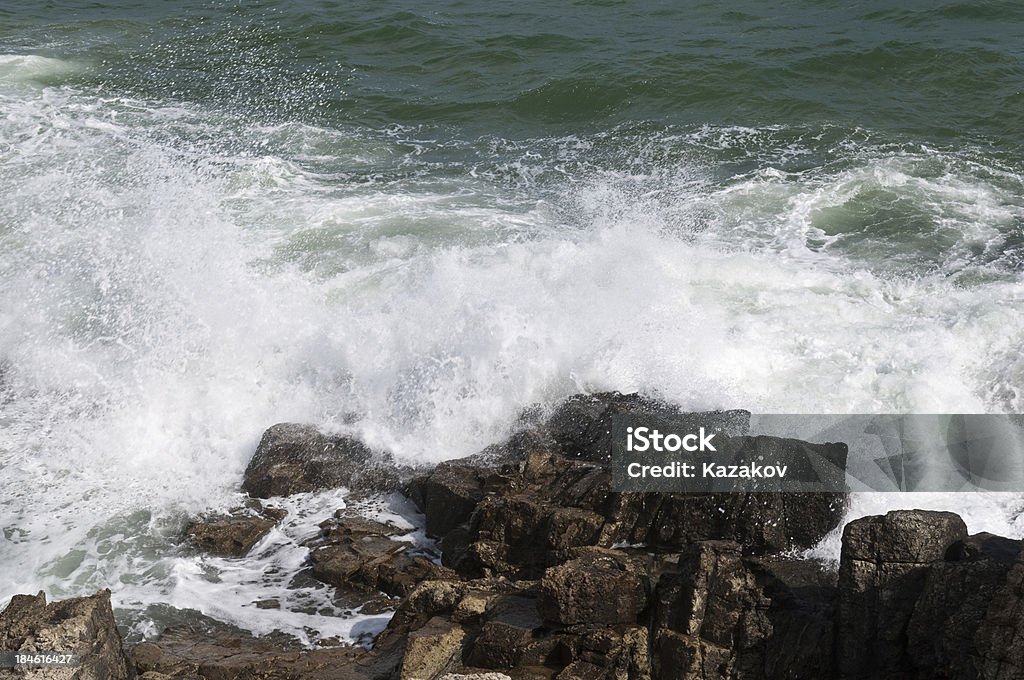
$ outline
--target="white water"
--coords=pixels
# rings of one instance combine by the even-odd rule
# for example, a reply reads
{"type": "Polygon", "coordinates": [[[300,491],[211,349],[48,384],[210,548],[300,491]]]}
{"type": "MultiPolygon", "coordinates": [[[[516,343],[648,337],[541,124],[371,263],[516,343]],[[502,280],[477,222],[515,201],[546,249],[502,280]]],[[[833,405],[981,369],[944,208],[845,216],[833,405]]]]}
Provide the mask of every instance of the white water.
{"type": "MultiPolygon", "coordinates": [[[[171,546],[184,515],[232,504],[246,462],[265,426],[289,419],[349,430],[407,460],[434,461],[469,454],[504,436],[522,408],[586,390],[642,390],[696,409],[738,407],[763,412],[1020,412],[1024,406],[1023,282],[997,265],[1000,239],[1023,218],[1019,176],[954,156],[850,145],[848,167],[791,174],[764,168],[720,185],[698,153],[669,167],[631,169],[628,162],[588,168],[553,185],[538,179],[590,152],[594,139],[539,140],[521,156],[450,177],[420,168],[421,146],[393,133],[250,124],[193,107],[106,97],[38,82],[72,67],[52,60],[3,56],[0,60],[0,358],[4,363],[0,401],[0,599],[45,588],[54,597],[111,587],[116,605],[136,612],[161,601],[263,632],[278,628],[312,640],[304,615],[252,607],[282,582],[247,571],[301,563],[300,537],[342,502],[338,497],[274,535],[262,560],[240,564],[184,555],[171,546]],[[878,187],[895,192],[937,225],[935,262],[914,272],[894,266],[908,250],[871,235],[859,240],[829,232],[829,210],[878,187]],[[371,180],[350,169],[378,166],[392,169],[371,180]]],[[[952,494],[922,497],[878,494],[855,497],[850,517],[918,505],[963,513],[971,529],[1024,537],[1017,497],[952,494]]],[[[692,133],[694,148],[751,143],[758,131],[710,128],[692,133]]],[[[375,619],[356,618],[319,626],[326,637],[373,628],[375,619]]],[[[835,535],[816,552],[835,557],[835,535]]],[[[300,594],[326,608],[326,593],[300,594]]]]}

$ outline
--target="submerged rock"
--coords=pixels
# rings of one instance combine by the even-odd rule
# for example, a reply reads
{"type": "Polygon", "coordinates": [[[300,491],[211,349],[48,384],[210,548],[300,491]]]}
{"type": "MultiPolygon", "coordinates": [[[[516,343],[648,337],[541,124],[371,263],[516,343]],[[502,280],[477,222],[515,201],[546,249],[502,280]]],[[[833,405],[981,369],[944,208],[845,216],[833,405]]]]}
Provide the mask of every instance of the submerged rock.
{"type": "MultiPolygon", "coordinates": [[[[56,666],[31,668],[22,677],[85,680],[120,680],[129,678],[128,666],[110,604],[110,590],[104,590],[92,596],[66,599],[48,604],[44,593],[36,595],[15,595],[5,610],[0,613],[0,650],[28,653],[65,653],[79,655],[80,666],[56,666]]],[[[10,673],[15,678],[15,672],[0,670],[0,674],[10,673]]]]}

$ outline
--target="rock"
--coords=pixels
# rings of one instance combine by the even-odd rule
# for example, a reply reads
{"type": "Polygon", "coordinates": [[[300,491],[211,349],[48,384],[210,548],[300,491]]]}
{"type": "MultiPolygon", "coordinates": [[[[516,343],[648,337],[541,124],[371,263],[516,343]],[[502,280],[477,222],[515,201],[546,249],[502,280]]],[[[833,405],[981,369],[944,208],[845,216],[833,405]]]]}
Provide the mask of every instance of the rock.
{"type": "Polygon", "coordinates": [[[953,513],[920,511],[893,511],[882,517],[868,517],[849,523],[844,529],[840,569],[837,632],[837,662],[840,675],[845,678],[866,678],[885,673],[911,672],[913,664],[906,648],[908,629],[918,599],[924,589],[930,566],[943,560],[951,547],[967,538],[967,529],[962,519],[953,513]]]}
{"type": "Polygon", "coordinates": [[[628,559],[614,551],[596,551],[547,570],[541,582],[539,599],[537,605],[540,615],[547,621],[563,625],[584,624],[635,624],[646,605],[645,580],[628,559]]]}
{"type": "Polygon", "coordinates": [[[988,680],[1009,680],[1024,677],[1024,645],[1019,644],[1024,637],[1024,554],[1018,554],[1008,571],[1004,582],[996,588],[988,607],[974,637],[974,644],[978,654],[974,660],[979,677],[988,680]]]}
{"type": "Polygon", "coordinates": [[[688,413],[674,405],[637,394],[623,394],[615,392],[582,394],[570,397],[555,409],[546,425],[552,436],[566,456],[597,462],[608,462],[611,457],[611,433],[613,416],[626,414],[655,416],[669,421],[683,429],[696,429],[702,426],[709,430],[720,431],[730,436],[745,435],[749,428],[750,413],[745,411],[718,411],[698,413],[688,413]]]}
{"type": "Polygon", "coordinates": [[[456,665],[461,654],[462,644],[466,634],[462,627],[441,617],[434,617],[423,626],[408,635],[406,651],[402,664],[400,675],[400,680],[426,680],[433,678],[456,665]]]}
{"type": "Polygon", "coordinates": [[[393,596],[407,595],[420,581],[455,576],[452,572],[421,556],[408,554],[414,546],[409,542],[393,540],[392,536],[402,532],[399,528],[363,518],[344,517],[326,521],[321,526],[325,531],[310,554],[314,577],[337,588],[370,591],[380,591],[393,596]]]}
{"type": "Polygon", "coordinates": [[[843,493],[737,493],[691,494],[651,492],[620,493],[612,491],[612,476],[605,449],[610,443],[611,419],[618,414],[646,414],[671,419],[682,427],[709,427],[733,434],[741,448],[767,452],[805,448],[843,467],[847,453],[845,444],[813,444],[769,437],[745,437],[750,415],[743,411],[684,413],[676,407],[638,395],[606,394],[574,396],[561,405],[546,423],[526,430],[474,456],[444,463],[410,483],[405,491],[425,514],[427,533],[441,539],[442,563],[468,578],[499,576],[538,579],[545,569],[563,562],[568,551],[582,546],[644,545],[652,549],[675,550],[703,540],[737,540],[750,554],[770,554],[812,547],[842,520],[848,497],[843,493]]]}
{"type": "Polygon", "coordinates": [[[426,530],[429,535],[437,537],[445,535],[461,524],[466,523],[484,494],[483,489],[486,471],[474,465],[456,462],[443,462],[427,475],[413,480],[407,488],[406,493],[426,516],[426,530]]]}
{"type": "Polygon", "coordinates": [[[653,619],[655,676],[661,678],[707,678],[761,677],[750,673],[763,663],[761,648],[772,630],[766,613],[770,602],[763,594],[754,575],[743,561],[741,546],[731,541],[706,541],[687,548],[680,557],[678,573],[661,577],[656,589],[653,619]]]}
{"type": "MultiPolygon", "coordinates": [[[[915,670],[920,676],[938,677],[943,674],[957,678],[977,678],[979,670],[976,663],[979,656],[975,638],[998,591],[1003,588],[1008,574],[1021,550],[1021,543],[989,534],[978,534],[954,545],[947,553],[944,561],[933,563],[928,570],[923,589],[915,604],[907,632],[907,653],[915,670]]],[[[988,648],[983,656],[990,659],[996,650],[988,648]]]]}
{"type": "Polygon", "coordinates": [[[264,434],[244,474],[243,490],[257,498],[266,498],[340,487],[377,492],[391,491],[399,485],[399,475],[391,460],[383,454],[373,452],[355,438],[344,436],[328,436],[307,425],[285,423],[272,426],[264,434]]]}
{"type": "Polygon", "coordinates": [[[519,594],[493,596],[491,606],[486,611],[486,622],[482,624],[466,655],[466,660],[469,665],[489,669],[511,669],[519,665],[535,637],[535,633],[543,627],[543,623],[538,615],[536,598],[519,594]]]}
{"type": "Polygon", "coordinates": [[[488,672],[486,673],[461,674],[451,673],[443,675],[439,680],[512,680],[512,678],[506,674],[495,672],[488,672]]]}
{"type": "Polygon", "coordinates": [[[132,650],[132,660],[141,677],[165,676],[180,680],[226,680],[230,678],[243,678],[250,680],[365,680],[387,676],[397,669],[398,660],[394,657],[376,654],[357,647],[345,646],[308,650],[265,638],[255,638],[243,634],[178,627],[166,630],[158,640],[139,644],[132,650]]]}
{"type": "Polygon", "coordinates": [[[85,680],[120,680],[129,678],[128,666],[110,604],[110,590],[104,590],[92,596],[67,599],[47,604],[45,594],[41,592],[37,595],[15,595],[5,610],[0,613],[0,650],[22,652],[76,653],[81,659],[81,666],[62,668],[52,667],[29,670],[24,677],[85,680]]]}
{"type": "Polygon", "coordinates": [[[209,554],[228,557],[240,557],[245,555],[276,525],[278,520],[257,515],[238,514],[240,515],[224,515],[194,520],[187,525],[184,532],[194,546],[209,554]]]}

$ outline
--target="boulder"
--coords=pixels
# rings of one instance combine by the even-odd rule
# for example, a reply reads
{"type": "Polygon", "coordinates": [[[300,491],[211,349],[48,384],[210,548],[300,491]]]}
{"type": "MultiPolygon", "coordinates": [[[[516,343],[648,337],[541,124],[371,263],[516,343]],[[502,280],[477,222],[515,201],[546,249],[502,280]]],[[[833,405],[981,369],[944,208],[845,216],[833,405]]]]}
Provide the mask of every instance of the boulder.
{"type": "Polygon", "coordinates": [[[883,517],[867,517],[849,523],[844,529],[838,586],[837,663],[841,678],[871,678],[886,673],[911,672],[914,664],[907,650],[907,634],[917,602],[925,587],[930,567],[944,560],[950,548],[967,538],[966,526],[960,517],[950,512],[892,511],[883,517]]]}
{"type": "Polygon", "coordinates": [[[244,473],[243,490],[258,499],[342,487],[362,491],[383,492],[395,489],[399,484],[399,474],[393,463],[385,454],[373,452],[357,439],[346,436],[326,436],[312,426],[290,423],[273,425],[264,434],[244,473]]]}
{"type": "Polygon", "coordinates": [[[112,613],[109,589],[91,596],[66,599],[48,604],[44,592],[37,595],[15,595],[8,606],[0,613],[0,650],[27,653],[66,653],[78,655],[80,662],[79,666],[41,668],[27,671],[26,677],[84,680],[120,680],[129,678],[129,669],[112,613]]]}
{"type": "Polygon", "coordinates": [[[763,659],[763,645],[772,632],[767,612],[770,601],[763,595],[754,575],[743,561],[741,547],[732,541],[707,541],[688,547],[680,557],[678,572],[662,577],[656,588],[652,622],[655,677],[692,679],[715,678],[753,678],[763,659]]]}

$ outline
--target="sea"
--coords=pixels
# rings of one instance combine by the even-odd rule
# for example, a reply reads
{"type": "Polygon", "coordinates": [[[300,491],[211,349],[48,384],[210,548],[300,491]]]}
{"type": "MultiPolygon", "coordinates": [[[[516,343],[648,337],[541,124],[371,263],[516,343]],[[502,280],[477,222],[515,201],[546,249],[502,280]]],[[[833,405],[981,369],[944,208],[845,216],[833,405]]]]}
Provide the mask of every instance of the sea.
{"type": "MultiPolygon", "coordinates": [[[[574,392],[643,392],[690,409],[744,408],[757,413],[1021,413],[1024,400],[1024,4],[1008,0],[801,0],[712,2],[369,0],[4,0],[0,5],[0,607],[14,594],[44,590],[52,600],[110,588],[119,621],[133,640],[194,619],[265,635],[278,630],[308,645],[327,640],[369,641],[389,617],[340,605],[302,570],[317,523],[347,503],[344,490],[284,499],[290,516],[243,560],[196,555],[177,540],[186,518],[239,505],[241,475],[265,427],[290,420],[354,435],[414,466],[467,455],[509,435],[525,408],[549,408],[574,392]]],[[[971,529],[1024,537],[1024,498],[1011,493],[873,494],[855,494],[847,519],[900,507],[942,508],[962,513],[971,529]]],[[[415,513],[392,498],[360,509],[416,528],[415,513]]],[[[838,529],[810,553],[826,561],[839,557],[838,529]]]]}

